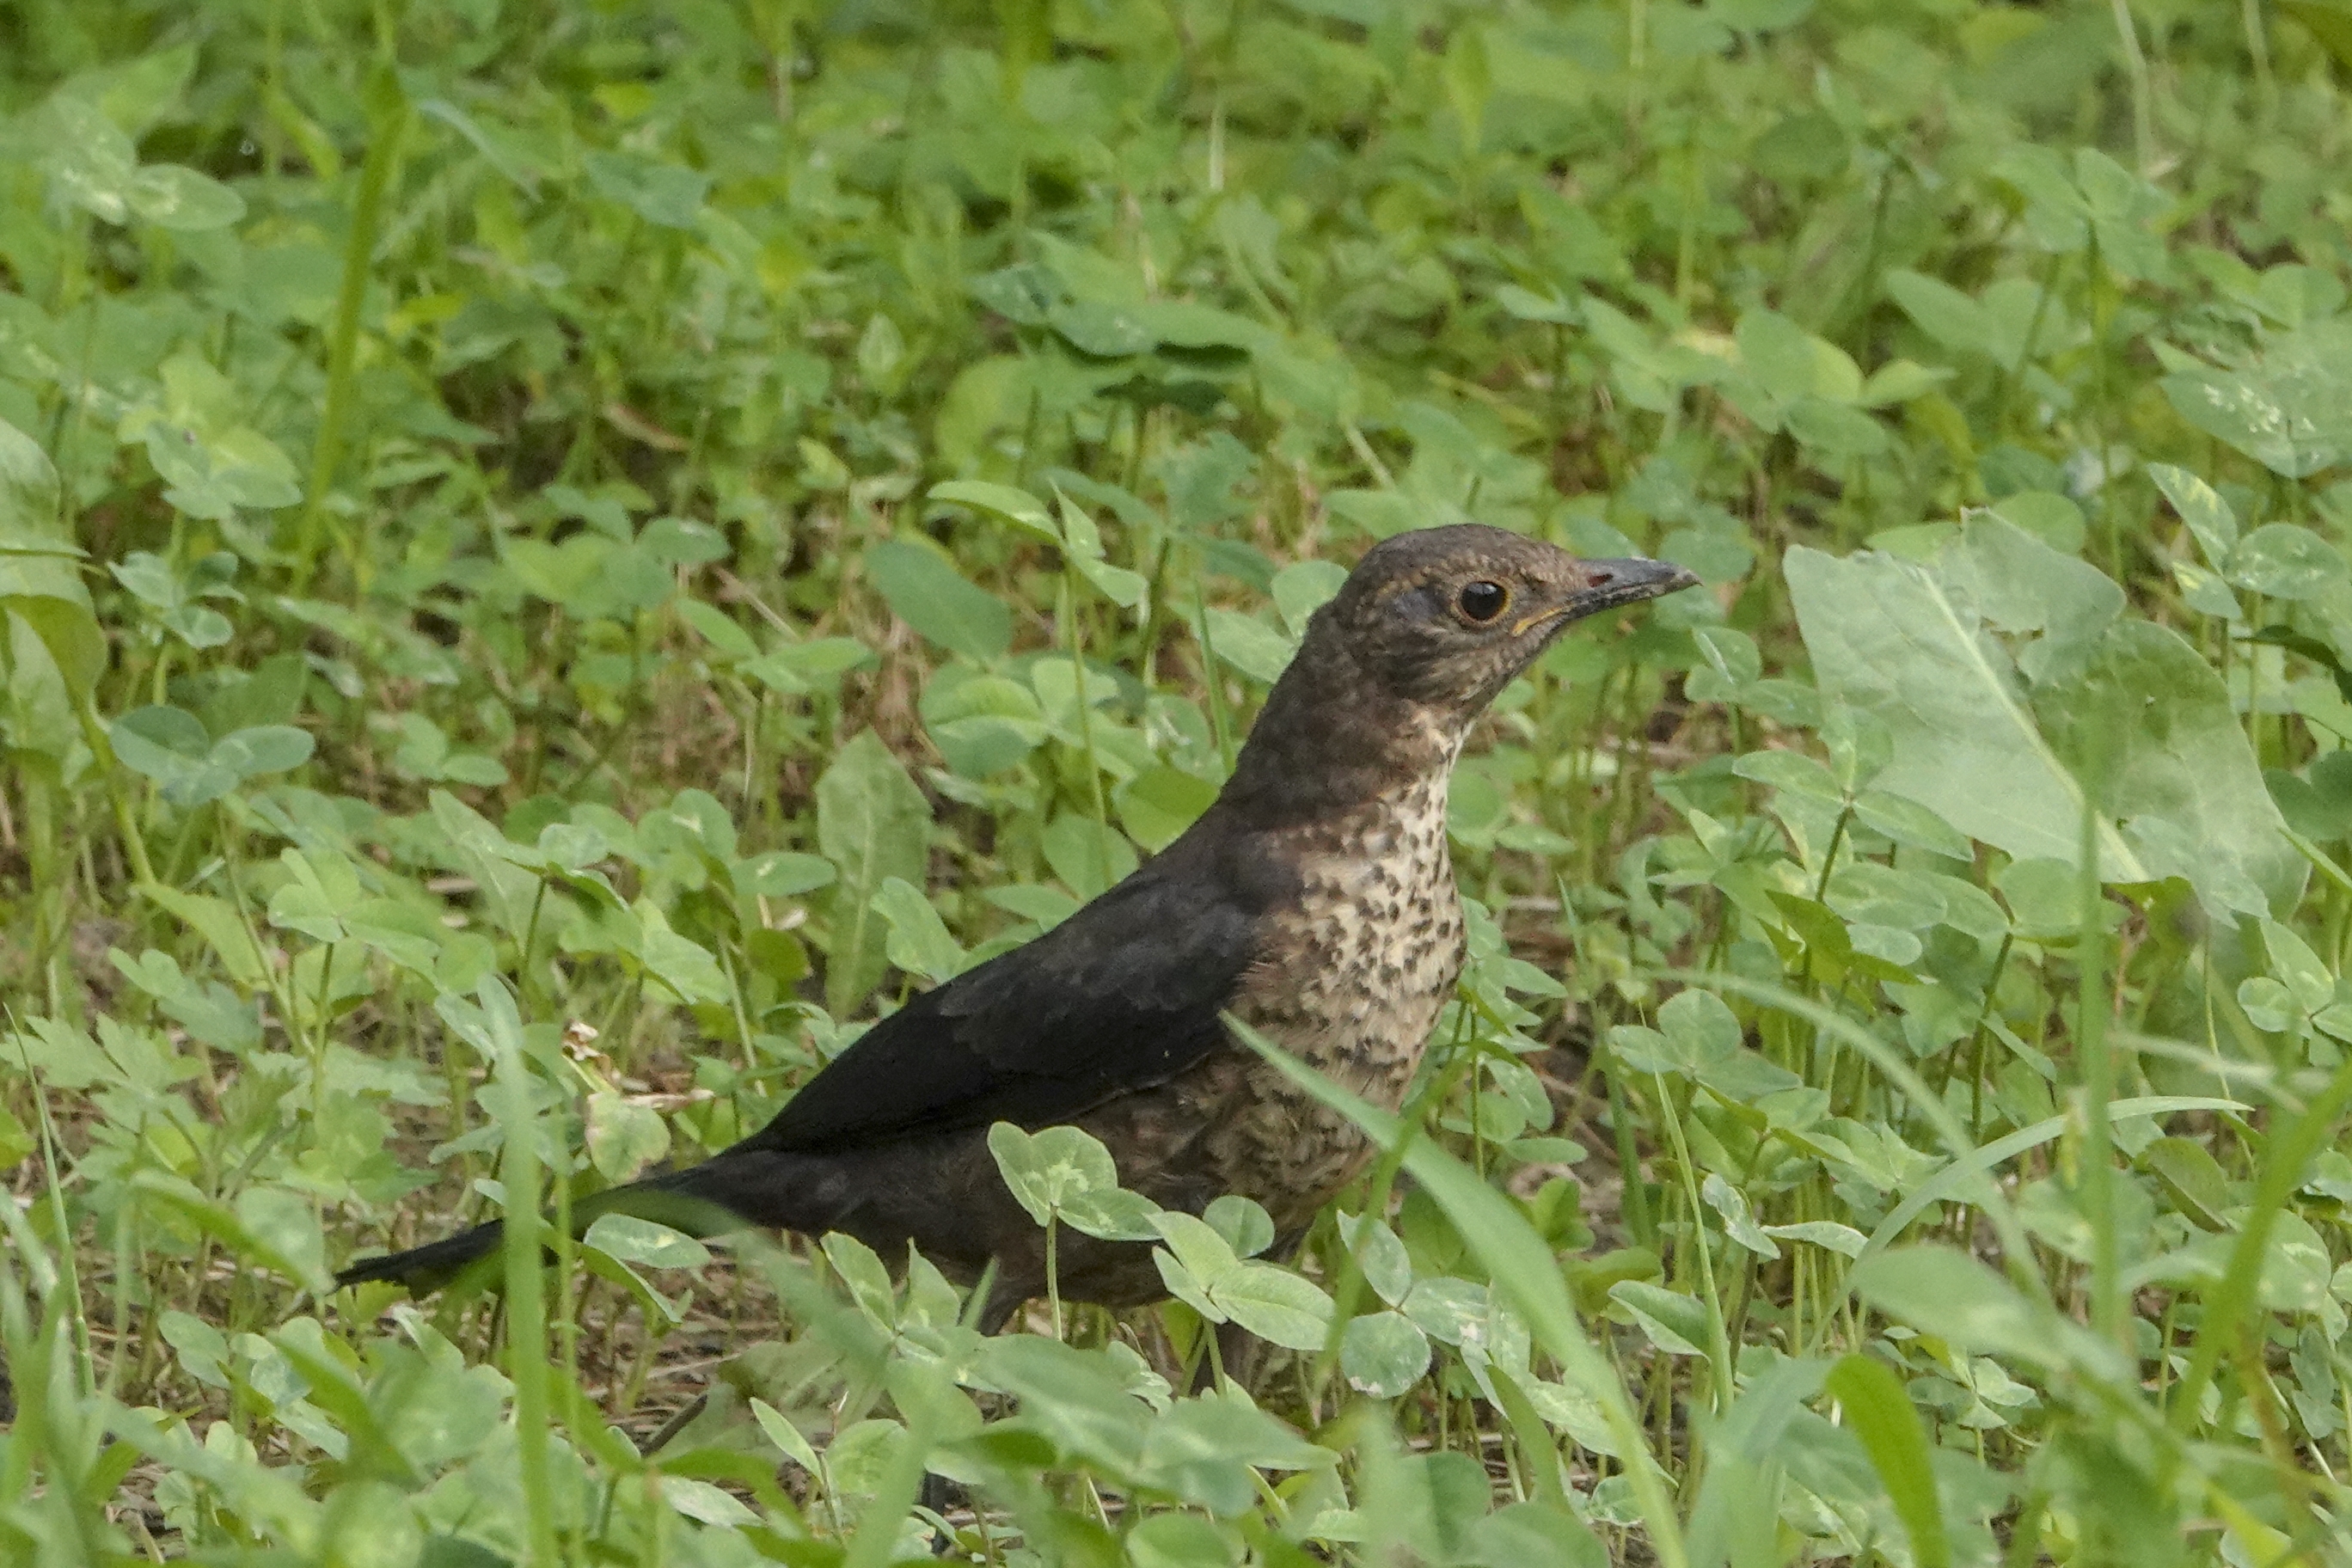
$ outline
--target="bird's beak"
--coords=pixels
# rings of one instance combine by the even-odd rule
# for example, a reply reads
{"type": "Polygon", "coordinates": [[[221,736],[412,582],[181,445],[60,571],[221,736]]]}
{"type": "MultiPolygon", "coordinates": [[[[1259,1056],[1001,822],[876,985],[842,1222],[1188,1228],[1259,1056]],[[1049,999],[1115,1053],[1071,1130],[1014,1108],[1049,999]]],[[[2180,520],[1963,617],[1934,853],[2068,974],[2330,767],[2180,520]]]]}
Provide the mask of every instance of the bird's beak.
{"type": "Polygon", "coordinates": [[[1700,580],[1690,571],[1674,563],[1643,558],[1587,561],[1583,563],[1588,585],[1569,596],[1561,611],[1563,621],[1572,621],[1620,606],[1654,598],[1697,585],[1700,580]]]}

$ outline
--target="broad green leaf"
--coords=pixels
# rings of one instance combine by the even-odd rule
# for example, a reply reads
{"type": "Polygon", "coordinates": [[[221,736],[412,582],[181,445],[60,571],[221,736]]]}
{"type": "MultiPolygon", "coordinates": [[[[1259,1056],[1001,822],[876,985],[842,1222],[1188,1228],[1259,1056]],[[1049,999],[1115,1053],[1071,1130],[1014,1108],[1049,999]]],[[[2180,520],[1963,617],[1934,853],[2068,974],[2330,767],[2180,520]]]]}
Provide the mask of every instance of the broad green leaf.
{"type": "Polygon", "coordinates": [[[1153,347],[1158,338],[1150,324],[1120,306],[1088,300],[1075,300],[1057,305],[1047,312],[1047,323],[1057,335],[1082,353],[1097,358],[1119,358],[1145,353],[1153,347]]]}
{"type": "Polygon", "coordinates": [[[891,927],[885,950],[891,963],[910,973],[922,975],[935,984],[945,983],[963,968],[967,957],[935,909],[919,889],[900,878],[887,878],[874,897],[873,907],[891,927]]]}
{"type": "Polygon", "coordinates": [[[936,485],[929,493],[930,500],[964,506],[1000,518],[1043,540],[1058,545],[1063,540],[1043,501],[1023,489],[985,481],[956,480],[936,485]]]}
{"type": "Polygon", "coordinates": [[[2010,1352],[2032,1342],[2035,1315],[2013,1288],[1978,1260],[1947,1247],[1920,1246],[1894,1249],[1872,1258],[1855,1275],[1855,1289],[1888,1314],[1969,1349],[2010,1352]]]}
{"type": "Polygon", "coordinates": [[[1953,378],[1954,372],[1948,368],[1925,366],[1906,358],[1887,362],[1871,374],[1859,391],[1858,402],[1865,407],[1880,408],[1921,398],[1953,378]]]}
{"type": "Polygon", "coordinates": [[[1148,580],[1140,574],[1097,560],[1082,560],[1077,563],[1078,573],[1108,598],[1123,609],[1139,610],[1150,588],[1148,580]]]}
{"type": "MultiPolygon", "coordinates": [[[[661,1114],[647,1106],[633,1103],[610,1090],[589,1094],[583,1109],[583,1138],[593,1164],[608,1181],[618,1184],[634,1180],[667,1156],[670,1146],[669,1130],[661,1114]]],[[[614,1253],[625,1261],[651,1261],[614,1253]]],[[[599,1219],[619,1219],[619,1215],[606,1215],[599,1219]]]]}
{"type": "Polygon", "coordinates": [[[1254,616],[1212,605],[1207,609],[1207,640],[1217,657],[1254,679],[1270,684],[1280,677],[1296,650],[1295,643],[1254,616]]]}
{"type": "Polygon", "coordinates": [[[1104,1240],[1149,1241],[1158,1237],[1155,1217],[1161,1212],[1158,1205],[1143,1194],[1123,1188],[1093,1188],[1069,1195],[1061,1210],[1061,1219],[1073,1228],[1104,1240]]]}
{"type": "Polygon", "coordinates": [[[790,1421],[764,1401],[755,1397],[749,1402],[754,1416],[761,1431],[782,1453],[813,1478],[821,1475],[820,1460],[814,1447],[790,1421]]]}
{"type": "Polygon", "coordinates": [[[1893,445],[1885,426],[1862,409],[1819,396],[1802,399],[1789,407],[1786,421],[1787,431],[1801,442],[1833,458],[1870,458],[1885,453],[1893,445]]]}
{"type": "Polygon", "coordinates": [[[266,911],[270,924],[279,929],[296,931],[319,942],[332,943],[345,940],[349,934],[339,915],[337,904],[314,883],[296,881],[280,888],[270,899],[266,911]]]}
{"type": "Polygon", "coordinates": [[[1351,1386],[1376,1398],[1395,1398],[1408,1392],[1428,1370],[1431,1353],[1428,1339],[1418,1325],[1396,1311],[1389,1310],[1356,1318],[1349,1322],[1341,1342],[1340,1369],[1351,1386]]]}
{"type": "Polygon", "coordinates": [[[2352,323],[2338,320],[2311,324],[2293,332],[2274,335],[2251,362],[2231,369],[2193,364],[2163,378],[2164,394],[2183,418],[2286,479],[2301,479],[2352,459],[2352,323]]]}
{"type": "Polygon", "coordinates": [[[854,638],[824,637],[782,646],[743,665],[741,672],[786,695],[800,695],[813,690],[835,691],[845,671],[875,661],[874,651],[854,638]]]}
{"type": "Polygon", "coordinates": [[[2231,1203],[2229,1180],[2217,1160],[2202,1144],[2187,1138],[2168,1136],[2157,1139],[2139,1152],[2139,1164],[2158,1180],[2173,1207],[2202,1230],[2218,1233],[2228,1228],[2227,1210],[2231,1203]]]}
{"type": "Polygon", "coordinates": [[[784,851],[775,851],[753,857],[740,863],[734,870],[738,887],[745,895],[783,899],[819,889],[832,883],[838,875],[833,863],[822,857],[784,851]]]}
{"type": "Polygon", "coordinates": [[[816,785],[818,843],[840,873],[831,902],[831,945],[826,977],[826,1005],[838,1017],[850,1013],[881,978],[887,964],[887,923],[873,908],[874,898],[892,877],[919,886],[925,878],[930,822],[929,803],[898,762],[871,730],[861,732],[843,747],[816,785]]]}
{"type": "Polygon", "coordinates": [[[1938,279],[1899,268],[1888,271],[1884,283],[1888,293],[1916,325],[1947,348],[1994,357],[2001,347],[2000,332],[1977,300],[1938,279]]]}
{"type": "Polygon", "coordinates": [[[730,1530],[764,1524],[762,1517],[729,1492],[709,1482],[675,1475],[664,1475],[658,1489],[662,1501],[680,1515],[703,1524],[730,1530]]]}
{"type": "Polygon", "coordinates": [[[1124,1388],[1106,1357],[1083,1352],[1041,1335],[995,1335],[984,1346],[979,1367],[991,1384],[1013,1394],[1022,1401],[1021,1426],[1045,1438],[1066,1463],[1097,1463],[1114,1474],[1130,1474],[1139,1460],[1145,1434],[1144,1406],[1124,1388]]]}
{"type": "Polygon", "coordinates": [[[315,1204],[299,1194],[278,1186],[254,1186],[238,1194],[234,1205],[238,1222],[263,1260],[310,1289],[321,1294],[331,1287],[323,1235],[315,1204]]]}
{"type": "Polygon", "coordinates": [[[2032,1303],[2011,1284],[1977,1259],[1946,1246],[1922,1245],[1888,1249],[1857,1262],[1850,1278],[1855,1293],[1888,1317],[1940,1338],[1958,1350],[2010,1357],[2028,1364],[2052,1368],[2070,1366],[2109,1380],[2121,1374],[2124,1364],[2116,1348],[2045,1307],[2032,1303]]]}
{"type": "Polygon", "coordinates": [[[1130,308],[1137,318],[1148,324],[1161,345],[1196,351],[1233,350],[1255,351],[1267,344],[1269,334],[1265,327],[1245,316],[1197,301],[1164,300],[1141,302],[1130,308]]]}
{"type": "Polygon", "coordinates": [[[446,791],[436,789],[428,795],[431,821],[443,838],[436,851],[451,854],[481,888],[483,904],[497,924],[520,942],[529,927],[530,911],[541,886],[540,879],[521,868],[538,863],[532,853],[507,839],[495,825],[446,791]]]}
{"type": "Polygon", "coordinates": [[[2315,531],[2294,523],[2267,523],[2243,537],[2230,552],[2223,572],[2228,580],[2238,587],[2273,598],[2293,601],[2312,600],[2343,583],[2350,573],[2341,553],[2315,531]]]}
{"type": "Polygon", "coordinates": [[[137,151],[131,139],[92,102],[62,91],[51,96],[36,121],[40,159],[56,192],[66,200],[110,223],[122,224],[128,216],[130,196],[137,171],[137,151]]]}
{"type": "Polygon", "coordinates": [[[1822,763],[1800,752],[1775,749],[1747,753],[1736,759],[1732,770],[1736,774],[1819,801],[1834,808],[1843,806],[1845,796],[1835,777],[1822,763]]]}
{"type": "Polygon", "coordinates": [[[1768,1259],[1776,1259],[1781,1255],[1769,1234],[1758,1225],[1746,1195],[1717,1173],[1710,1172],[1702,1184],[1702,1199],[1718,1216],[1727,1237],[1752,1253],[1768,1259]]]}
{"type": "Polygon", "coordinates": [[[1219,793],[1215,784],[1168,765],[1154,766],[1118,787],[1114,795],[1120,824],[1142,848],[1155,853],[1168,847],[1212,805],[1219,793]]]}
{"type": "Polygon", "coordinates": [[[920,705],[927,729],[952,771],[969,779],[983,779],[1017,764],[1047,738],[1049,728],[1033,687],[1008,677],[950,670],[935,677],[925,689],[920,705]]]}
{"type": "Polygon", "coordinates": [[[1261,1494],[1251,1469],[1309,1470],[1330,1466],[1332,1454],[1309,1443],[1243,1399],[1212,1394],[1178,1403],[1152,1422],[1144,1440],[1137,1468],[1145,1484],[1226,1517],[1244,1513],[1261,1494]]]}
{"type": "Polygon", "coordinates": [[[2081,550],[2087,533],[2083,509],[2068,496],[2050,491],[2021,491],[2001,498],[1991,510],[1997,515],[2063,554],[2074,555],[2081,550]]]}
{"type": "Polygon", "coordinates": [[[1263,1207],[1254,1200],[1235,1194],[1224,1194],[1210,1202],[1201,1217],[1223,1237],[1237,1257],[1248,1259],[1264,1252],[1276,1239],[1273,1222],[1263,1207]]]}
{"type": "Polygon", "coordinates": [[[1271,593],[1286,625],[1294,636],[1303,636],[1313,613],[1336,596],[1347,575],[1339,563],[1326,560],[1307,560],[1289,563],[1275,574],[1271,593]]]}
{"type": "Polygon", "coordinates": [[[876,1325],[887,1331],[896,1328],[896,1298],[887,1268],[873,1249],[853,1237],[837,1232],[825,1235],[822,1245],[824,1255],[859,1308],[876,1325]]]}
{"type": "Polygon", "coordinates": [[[1496,290],[1494,300],[1507,313],[1518,320],[1541,321],[1562,325],[1573,325],[1578,319],[1575,307],[1569,301],[1556,295],[1539,295],[1514,284],[1504,284],[1496,290]]]}
{"type": "Polygon", "coordinates": [[[1702,1347],[1710,1337],[1705,1307],[1691,1297],[1654,1285],[1628,1279],[1611,1287],[1609,1297],[1626,1310],[1657,1349],[1669,1354],[1705,1357],[1708,1352],[1702,1347]]]}
{"type": "Polygon", "coordinates": [[[37,1016],[26,1021],[26,1028],[10,1033],[2,1042],[20,1072],[28,1069],[40,1081],[55,1089],[77,1090],[101,1084],[112,1085],[127,1081],[119,1066],[84,1032],[58,1020],[37,1016]]]}
{"type": "Polygon", "coordinates": [[[857,344],[854,359],[862,378],[870,386],[887,395],[897,390],[900,368],[906,363],[906,339],[896,320],[886,312],[877,311],[870,317],[857,344]]]}
{"type": "MultiPolygon", "coordinates": [[[[1085,1200],[1118,1190],[1118,1173],[1111,1155],[1100,1142],[1076,1126],[1053,1126],[1031,1134],[1006,1121],[992,1125],[988,1135],[989,1148],[1010,1191],[1041,1226],[1055,1216],[1066,1217],[1085,1200]]],[[[1148,1225],[1135,1239],[1151,1239],[1160,1232],[1148,1225]]]]}
{"type": "Polygon", "coordinates": [[[233,904],[219,898],[152,884],[142,884],[140,892],[201,934],[223,962],[232,980],[249,989],[259,989],[268,984],[272,973],[233,904]]]}
{"type": "Polygon", "coordinates": [[[2103,753],[2108,780],[2097,837],[2104,877],[2128,884],[2182,875],[2214,910],[2252,911],[2292,899],[2304,879],[2217,674],[2186,642],[2164,627],[2116,617],[2121,597],[2105,577],[1994,519],[1977,518],[1928,566],[1866,552],[1840,561],[1801,547],[1785,563],[1793,602],[1824,694],[1874,715],[1893,739],[1892,757],[1878,786],[1926,805],[1953,827],[2019,858],[2074,862],[2085,800],[2080,769],[2103,753]],[[2013,660],[1995,634],[2032,638],[2013,660]]]}
{"type": "Polygon", "coordinates": [[[2318,1013],[2335,1000],[2336,986],[2336,977],[2305,942],[2288,928],[2274,921],[2264,921],[2261,927],[2273,976],[2284,983],[2304,1012],[2318,1013]]]}
{"type": "Polygon", "coordinates": [[[964,279],[964,287],[976,301],[1021,326],[1036,327],[1045,325],[1048,312],[1066,292],[1060,279],[1049,269],[1033,263],[1021,263],[964,279]]]}
{"type": "Polygon", "coordinates": [[[217,1328],[184,1311],[171,1310],[162,1313],[156,1322],[163,1338],[173,1346],[183,1367],[205,1384],[226,1391],[233,1386],[224,1364],[232,1355],[227,1339],[217,1328]]]}
{"type": "Polygon", "coordinates": [[[1841,866],[1829,880],[1824,900],[1832,909],[1854,925],[1871,924],[1914,931],[1942,922],[1948,908],[1939,889],[1924,876],[1873,861],[1858,861],[1841,866]]]}
{"type": "MultiPolygon", "coordinates": [[[[1555,1506],[1534,1500],[1507,1504],[1473,1523],[1469,1534],[1475,1556],[1467,1560],[1485,1564],[1508,1564],[1512,1568],[1611,1568],[1610,1552],[1590,1527],[1555,1506]]],[[[1785,12],[1791,5],[1810,5],[1811,0],[1761,0],[1785,12]]]]}
{"type": "Polygon", "coordinates": [[[1029,884],[1014,884],[983,890],[982,896],[987,901],[1021,918],[1048,929],[1067,918],[1080,906],[1069,894],[1051,888],[1029,884]]]}
{"type": "Polygon", "coordinates": [[[599,1215],[582,1236],[583,1243],[625,1263],[657,1268],[699,1268],[709,1261],[710,1253],[700,1241],[682,1232],[648,1219],[615,1213],[599,1215]]]}
{"type": "Polygon", "coordinates": [[[919,634],[948,649],[982,662],[996,659],[1011,646],[1013,613],[1000,601],[968,581],[932,547],[890,539],[867,549],[864,558],[866,573],[888,603],[894,614],[919,634]]]}
{"type": "Polygon", "coordinates": [[[1469,1453],[1443,1451],[1392,1457],[1383,1455],[1370,1463],[1360,1498],[1360,1512],[1376,1524],[1379,1537],[1396,1542],[1409,1561],[1428,1563],[1467,1563],[1475,1561],[1472,1544],[1493,1508],[1493,1489],[1483,1466],[1469,1453]]]}
{"type": "Polygon", "coordinates": [[[729,662],[741,662],[757,657],[758,647],[750,634],[735,621],[715,606],[696,599],[683,598],[677,605],[677,613],[708,641],[719,659],[729,662]]]}
{"type": "Polygon", "coordinates": [[[1691,1062],[1698,1062],[1732,1054],[1740,1048],[1743,1036],[1738,1018],[1719,997],[1706,990],[1691,989],[1677,994],[1659,1010],[1660,1027],[1691,1062]]]}
{"type": "Polygon", "coordinates": [[[1341,1234],[1355,1254],[1365,1280],[1381,1300],[1393,1306],[1403,1300],[1413,1285],[1412,1265],[1404,1246],[1386,1223],[1371,1215],[1340,1215],[1341,1234]]]}
{"type": "Polygon", "coordinates": [[[688,229],[694,227],[711,181],[709,174],[677,164],[664,163],[635,153],[597,151],[587,152],[582,164],[595,193],[628,208],[649,223],[666,228],[688,229]]]}
{"type": "Polygon", "coordinates": [[[1152,1224],[1165,1246],[1154,1249],[1154,1261],[1171,1293],[1213,1323],[1226,1321],[1226,1312],[1209,1297],[1210,1285],[1234,1272],[1241,1266],[1222,1237],[1197,1217],[1176,1211],[1164,1211],[1153,1216],[1152,1224]]]}
{"type": "Polygon", "coordinates": [[[1924,805],[1883,789],[1867,789],[1854,799],[1854,816],[1861,824],[1899,843],[1964,862],[1973,858],[1969,839],[1924,805]]]}
{"type": "Polygon", "coordinates": [[[205,804],[232,790],[243,775],[233,766],[213,760],[212,744],[200,721],[182,709],[164,705],[152,705],[128,712],[109,727],[109,740],[118,762],[157,783],[165,800],[184,810],[205,804]]]}
{"type": "Polygon", "coordinates": [[[1859,397],[1863,380],[1852,359],[1834,345],[1811,334],[1789,318],[1770,310],[1753,310],[1741,316],[1736,337],[1745,365],[1773,396],[1792,404],[1806,397],[1820,397],[1837,403],[1852,403],[1859,397]]]}
{"type": "Polygon", "coordinates": [[[1048,868],[1082,899],[1092,899],[1133,872],[1139,864],[1134,851],[1121,833],[1080,812],[1065,810],[1048,825],[1041,839],[1048,868]]]}
{"type": "Polygon", "coordinates": [[[124,194],[131,210],[138,216],[163,228],[184,231],[202,231],[231,226],[247,214],[244,200],[232,189],[191,168],[174,164],[153,164],[138,169],[124,194]]]}
{"type": "Polygon", "coordinates": [[[1334,1308],[1330,1298],[1308,1279],[1276,1266],[1251,1258],[1208,1281],[1208,1296],[1225,1316],[1245,1330],[1275,1344],[1299,1351],[1320,1351],[1328,1338],[1334,1308]]]}
{"type": "Polygon", "coordinates": [[[2229,503],[2202,479],[2176,467],[2155,463],[2147,470],[2196,541],[2208,564],[2217,571],[2223,569],[2240,538],[2239,521],[2229,503]]]}
{"type": "Polygon", "coordinates": [[[153,416],[143,423],[148,458],[165,484],[164,500],[192,517],[219,521],[234,518],[241,509],[270,510],[290,506],[302,498],[292,463],[282,449],[257,431],[240,426],[199,425],[153,416]]]}
{"type": "Polygon", "coordinates": [[[1491,1299],[1485,1286],[1474,1281],[1446,1277],[1419,1279],[1399,1307],[1433,1338],[1456,1346],[1479,1336],[1491,1310],[1491,1299]]]}
{"type": "Polygon", "coordinates": [[[687,1004],[727,1002],[730,994],[727,979],[711,951],[672,929],[664,911],[649,899],[641,898],[632,908],[641,931],[635,952],[646,973],[687,1004]]]}
{"type": "Polygon", "coordinates": [[[1946,1568],[1952,1559],[1926,1432],[1900,1379],[1885,1363],[1860,1352],[1843,1357],[1826,1376],[1826,1390],[1841,1403],[1845,1425],[1858,1436],[1909,1535],[1914,1559],[1920,1568],[1946,1568]]]}
{"type": "Polygon", "coordinates": [[[1125,1538],[1126,1558],[1137,1568],[1228,1568],[1233,1552],[1213,1521],[1190,1512],[1172,1511],[1152,1515],[1141,1520],[1125,1538]]]}
{"type": "Polygon", "coordinates": [[[59,479],[47,455],[30,437],[0,417],[0,607],[16,616],[37,636],[56,665],[70,701],[87,695],[107,662],[107,643],[94,616],[92,601],[74,565],[84,552],[63,532],[58,519],[59,479]]]}
{"type": "Polygon", "coordinates": [[[431,975],[444,950],[445,941],[455,939],[435,916],[418,906],[386,898],[362,898],[340,910],[337,914],[350,938],[363,943],[419,975],[431,975]]]}
{"type": "Polygon", "coordinates": [[[315,741],[308,731],[289,725],[265,725],[245,728],[226,735],[211,748],[208,760],[245,779],[291,770],[310,760],[315,750],[315,741]]]}
{"type": "Polygon", "coordinates": [[[1764,1234],[1778,1238],[1805,1242],[1822,1247],[1848,1258],[1858,1258],[1867,1245],[1867,1237],[1853,1227],[1834,1221],[1807,1221],[1763,1227],[1764,1234]]]}

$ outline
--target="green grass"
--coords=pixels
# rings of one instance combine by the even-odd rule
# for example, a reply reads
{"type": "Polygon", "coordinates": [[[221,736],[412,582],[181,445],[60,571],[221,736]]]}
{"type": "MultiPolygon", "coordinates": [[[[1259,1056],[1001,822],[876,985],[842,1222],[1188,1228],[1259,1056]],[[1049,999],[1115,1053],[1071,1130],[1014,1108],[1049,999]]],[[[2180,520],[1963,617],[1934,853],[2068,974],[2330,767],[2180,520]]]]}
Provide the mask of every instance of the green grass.
{"type": "Polygon", "coordinates": [[[2347,16],[2335,0],[1449,5],[1420,0],[606,3],[42,0],[0,14],[0,1326],[17,1411],[0,1446],[0,1562],[884,1563],[929,1560],[926,1467],[969,1489],[953,1550],[995,1564],[2274,1564],[2352,1561],[2352,1165],[2341,1140],[2352,1084],[2352,346],[2347,16]],[[1709,585],[1568,638],[1499,700],[1457,773],[1451,814],[1474,952],[1387,1157],[1285,1258],[1254,1205],[1153,1215],[1082,1142],[1000,1139],[1004,1174],[1044,1224],[1158,1237],[1179,1301],[1116,1318],[1060,1300],[989,1342],[935,1270],[834,1238],[721,1248],[609,1215],[544,1272],[520,1225],[496,1298],[331,1292],[337,1262],[501,1211],[530,1215],[751,1131],[866,1021],[1074,910],[1202,810],[1306,617],[1371,538],[1465,517],[1690,565],[1709,585]],[[712,1403],[649,1461],[634,1447],[708,1385],[712,1403]],[[1203,1324],[1224,1317],[1264,1346],[1228,1368],[1203,1324]]]}

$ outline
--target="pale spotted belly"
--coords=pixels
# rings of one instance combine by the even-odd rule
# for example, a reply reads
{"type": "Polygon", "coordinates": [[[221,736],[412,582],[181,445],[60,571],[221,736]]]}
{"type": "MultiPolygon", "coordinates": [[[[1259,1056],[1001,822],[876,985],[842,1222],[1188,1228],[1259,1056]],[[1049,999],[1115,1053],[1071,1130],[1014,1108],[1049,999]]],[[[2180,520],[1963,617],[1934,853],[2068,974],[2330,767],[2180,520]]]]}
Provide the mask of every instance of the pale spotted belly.
{"type": "MultiPolygon", "coordinates": [[[[1464,927],[1446,850],[1443,781],[1339,829],[1327,850],[1304,858],[1304,898],[1237,998],[1234,1012],[1255,1030],[1352,1092],[1388,1110],[1400,1108],[1460,970],[1464,927]]],[[[1319,1206],[1363,1169],[1374,1152],[1350,1121],[1253,1054],[1222,1073],[1204,1150],[1227,1188],[1263,1203],[1285,1231],[1305,1223],[1319,1206]]]]}

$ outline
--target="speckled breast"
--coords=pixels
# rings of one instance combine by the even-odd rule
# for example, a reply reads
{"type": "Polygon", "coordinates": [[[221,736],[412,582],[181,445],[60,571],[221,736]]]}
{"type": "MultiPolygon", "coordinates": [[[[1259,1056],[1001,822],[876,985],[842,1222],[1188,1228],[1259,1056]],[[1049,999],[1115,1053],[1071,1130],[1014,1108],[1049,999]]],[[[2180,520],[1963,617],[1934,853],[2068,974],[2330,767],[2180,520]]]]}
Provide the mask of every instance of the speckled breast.
{"type": "MultiPolygon", "coordinates": [[[[1268,954],[1244,984],[1234,1011],[1254,1027],[1349,1089],[1390,1110],[1400,1105],[1461,967],[1463,924],[1447,849],[1445,775],[1442,773],[1317,829],[1301,849],[1302,897],[1273,934],[1268,954]]],[[[1354,1127],[1264,1062],[1251,1058],[1228,1079],[1207,1134],[1207,1152],[1229,1190],[1258,1199],[1285,1230],[1305,1223],[1328,1196],[1360,1171],[1373,1151],[1354,1127]]]]}

